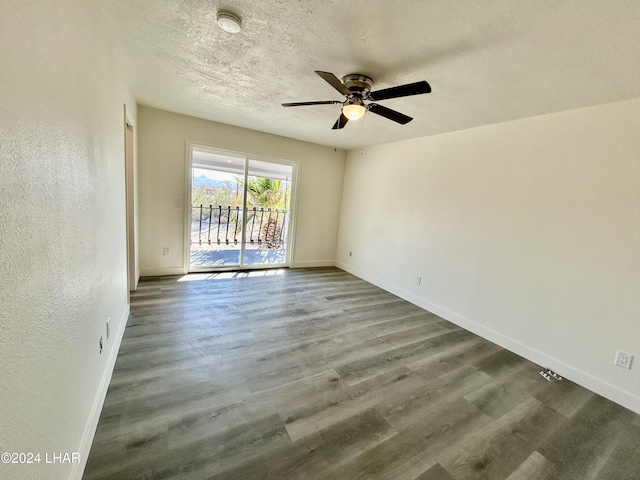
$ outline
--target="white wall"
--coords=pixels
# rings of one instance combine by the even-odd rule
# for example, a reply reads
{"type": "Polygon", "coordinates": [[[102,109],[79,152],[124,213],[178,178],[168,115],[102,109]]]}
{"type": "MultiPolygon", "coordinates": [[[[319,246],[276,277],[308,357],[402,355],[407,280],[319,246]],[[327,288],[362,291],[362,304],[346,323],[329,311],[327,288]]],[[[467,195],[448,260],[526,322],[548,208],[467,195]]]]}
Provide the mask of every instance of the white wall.
{"type": "Polygon", "coordinates": [[[177,274],[185,272],[188,265],[184,265],[184,215],[188,214],[188,208],[177,208],[177,202],[184,202],[186,183],[186,147],[188,142],[235,151],[297,161],[299,165],[298,203],[293,267],[304,267],[334,265],[344,169],[346,155],[344,151],[218,123],[143,106],[138,107],[139,190],[139,230],[141,275],[177,274]],[[163,257],[163,247],[171,247],[172,256],[163,257]]]}
{"type": "Polygon", "coordinates": [[[93,435],[121,333],[128,313],[125,238],[124,103],[135,122],[136,104],[115,72],[119,69],[110,49],[113,41],[105,30],[98,3],[71,0],[25,2],[21,0],[2,0],[0,6],[0,276],[0,452],[40,452],[42,463],[35,465],[0,465],[0,479],[79,479],[93,435]],[[81,465],[45,464],[45,454],[81,452],[81,465]],[[104,338],[104,351],[99,354],[98,342],[111,316],[111,339],[104,338]]]}
{"type": "Polygon", "coordinates": [[[640,413],[640,99],[373,147],[348,153],[337,256],[337,265],[551,369],[640,413]],[[630,372],[612,364],[617,348],[636,354],[636,363],[630,372]],[[421,286],[415,286],[415,276],[422,276],[421,286]]]}

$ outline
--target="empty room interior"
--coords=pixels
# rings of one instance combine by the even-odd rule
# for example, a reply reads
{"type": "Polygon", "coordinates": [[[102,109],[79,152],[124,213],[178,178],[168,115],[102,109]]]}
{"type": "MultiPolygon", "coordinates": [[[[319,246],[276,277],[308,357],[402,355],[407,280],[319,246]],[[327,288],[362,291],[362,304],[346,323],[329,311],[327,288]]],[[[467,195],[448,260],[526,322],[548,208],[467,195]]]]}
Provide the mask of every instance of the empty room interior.
{"type": "Polygon", "coordinates": [[[452,1],[440,0],[321,2],[299,1],[3,0],[0,5],[0,271],[0,479],[149,479],[638,480],[640,474],[640,1],[452,1]]]}

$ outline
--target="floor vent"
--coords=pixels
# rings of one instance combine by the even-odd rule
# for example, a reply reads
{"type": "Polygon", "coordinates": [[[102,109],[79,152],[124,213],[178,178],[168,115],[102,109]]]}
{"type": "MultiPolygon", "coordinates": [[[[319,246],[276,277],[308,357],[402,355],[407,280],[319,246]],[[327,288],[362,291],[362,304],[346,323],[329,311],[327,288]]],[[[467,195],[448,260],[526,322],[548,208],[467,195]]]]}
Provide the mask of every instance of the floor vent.
{"type": "Polygon", "coordinates": [[[543,369],[538,373],[549,382],[554,379],[559,381],[563,381],[563,377],[561,376],[549,369],[543,369]]]}

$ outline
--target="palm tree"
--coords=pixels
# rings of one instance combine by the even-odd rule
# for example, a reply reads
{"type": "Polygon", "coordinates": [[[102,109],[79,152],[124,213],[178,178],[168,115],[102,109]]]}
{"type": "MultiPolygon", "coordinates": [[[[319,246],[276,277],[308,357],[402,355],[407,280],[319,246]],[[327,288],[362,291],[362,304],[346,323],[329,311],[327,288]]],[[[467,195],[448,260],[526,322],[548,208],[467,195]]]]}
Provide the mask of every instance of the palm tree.
{"type": "Polygon", "coordinates": [[[247,193],[249,197],[249,202],[251,206],[274,210],[277,208],[281,210],[285,208],[285,199],[287,192],[282,189],[281,180],[262,177],[252,177],[247,183],[247,193]]]}
{"type": "MultiPolygon", "coordinates": [[[[261,215],[262,231],[262,236],[265,242],[264,247],[269,248],[281,248],[281,243],[282,231],[285,218],[284,213],[279,214],[286,209],[290,194],[290,188],[283,188],[281,180],[262,177],[251,177],[247,183],[247,200],[248,206],[254,207],[254,213],[258,208],[269,211],[268,218],[264,218],[264,214],[261,215]],[[276,212],[274,217],[271,212],[276,212]]],[[[251,212],[249,219],[253,214],[251,212]]]]}

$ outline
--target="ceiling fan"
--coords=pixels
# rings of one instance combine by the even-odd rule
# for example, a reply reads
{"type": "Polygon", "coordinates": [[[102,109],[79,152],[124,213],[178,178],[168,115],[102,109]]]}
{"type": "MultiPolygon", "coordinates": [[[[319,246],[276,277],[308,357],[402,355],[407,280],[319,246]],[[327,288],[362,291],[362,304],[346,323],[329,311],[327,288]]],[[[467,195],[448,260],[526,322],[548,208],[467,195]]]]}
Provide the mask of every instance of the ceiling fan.
{"type": "Polygon", "coordinates": [[[349,120],[359,120],[367,110],[403,125],[410,122],[413,118],[396,111],[375,103],[364,104],[366,100],[374,102],[394,98],[430,93],[432,87],[425,81],[421,81],[380,90],[374,92],[370,91],[374,83],[370,77],[362,74],[349,74],[340,79],[330,72],[314,71],[339,92],[346,97],[345,101],[334,100],[330,101],[283,103],[285,107],[332,104],[342,104],[341,115],[331,129],[343,129],[349,120]]]}

